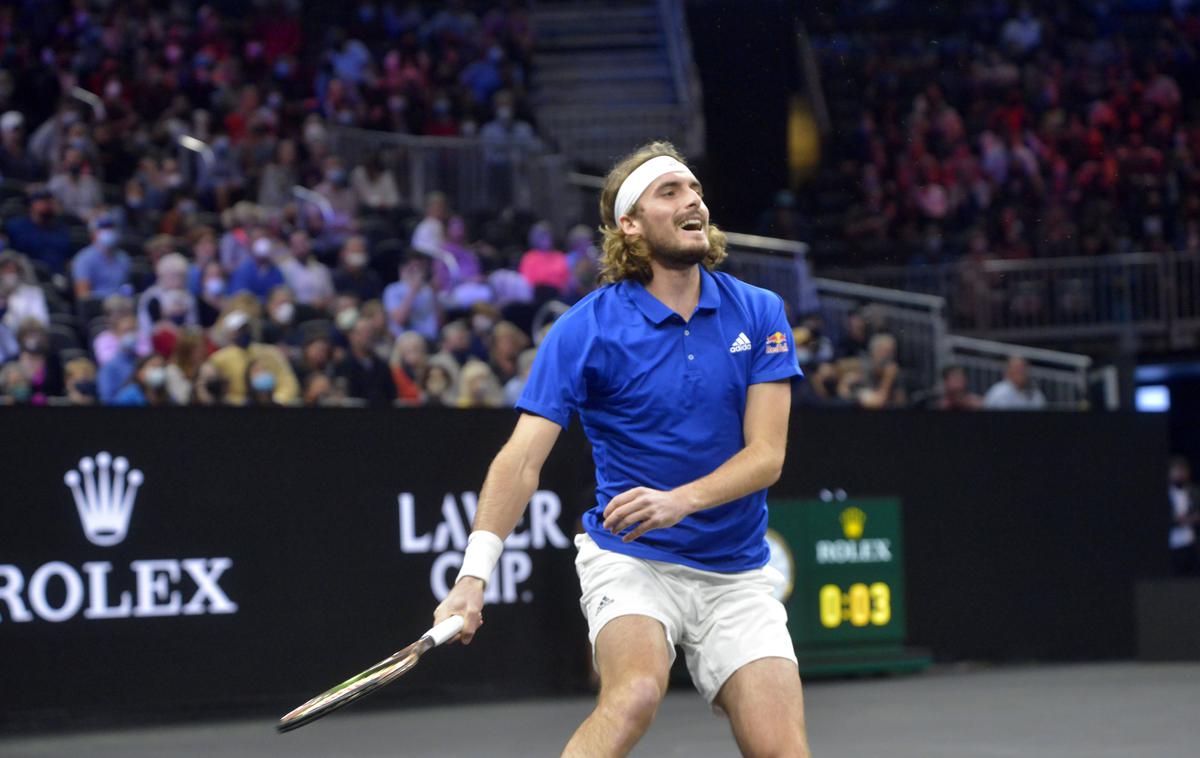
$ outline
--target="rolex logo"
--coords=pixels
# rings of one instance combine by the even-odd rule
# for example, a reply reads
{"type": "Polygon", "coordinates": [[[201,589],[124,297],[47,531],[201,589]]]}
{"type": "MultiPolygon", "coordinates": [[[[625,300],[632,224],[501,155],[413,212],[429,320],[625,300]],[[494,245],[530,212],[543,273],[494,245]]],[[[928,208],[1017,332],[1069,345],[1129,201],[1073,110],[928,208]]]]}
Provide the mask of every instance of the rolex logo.
{"type": "Polygon", "coordinates": [[[864,532],[865,522],[867,518],[865,513],[860,509],[856,507],[850,507],[841,512],[839,519],[846,539],[856,540],[861,538],[864,532]]]}
{"type": "Polygon", "coordinates": [[[100,452],[94,457],[85,457],[80,460],[78,470],[69,470],[63,480],[72,493],[86,538],[97,546],[114,546],[124,541],[137,492],[144,479],[142,472],[136,469],[130,470],[128,460],[123,457],[114,458],[107,452],[100,452]]]}

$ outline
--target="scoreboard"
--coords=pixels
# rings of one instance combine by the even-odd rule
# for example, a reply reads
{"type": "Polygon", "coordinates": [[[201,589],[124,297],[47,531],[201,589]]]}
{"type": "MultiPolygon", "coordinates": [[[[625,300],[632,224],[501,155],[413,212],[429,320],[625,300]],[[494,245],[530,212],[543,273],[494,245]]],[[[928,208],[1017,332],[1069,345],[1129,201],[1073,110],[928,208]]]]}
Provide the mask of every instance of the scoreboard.
{"type": "Polygon", "coordinates": [[[906,648],[905,582],[901,502],[893,497],[838,499],[827,493],[827,498],[807,500],[770,500],[767,540],[771,550],[771,564],[788,579],[778,594],[788,610],[789,625],[803,673],[810,675],[917,669],[929,664],[929,655],[906,648]]]}

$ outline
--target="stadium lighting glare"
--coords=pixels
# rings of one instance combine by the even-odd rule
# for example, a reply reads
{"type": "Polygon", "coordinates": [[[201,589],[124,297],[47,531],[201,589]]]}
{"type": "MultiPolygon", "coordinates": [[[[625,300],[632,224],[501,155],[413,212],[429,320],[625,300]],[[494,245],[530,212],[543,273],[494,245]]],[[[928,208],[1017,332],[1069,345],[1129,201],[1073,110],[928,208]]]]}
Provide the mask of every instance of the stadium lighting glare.
{"type": "Polygon", "coordinates": [[[1140,412],[1168,412],[1171,406],[1170,389],[1164,385],[1149,385],[1136,387],[1135,400],[1136,410],[1140,412]]]}

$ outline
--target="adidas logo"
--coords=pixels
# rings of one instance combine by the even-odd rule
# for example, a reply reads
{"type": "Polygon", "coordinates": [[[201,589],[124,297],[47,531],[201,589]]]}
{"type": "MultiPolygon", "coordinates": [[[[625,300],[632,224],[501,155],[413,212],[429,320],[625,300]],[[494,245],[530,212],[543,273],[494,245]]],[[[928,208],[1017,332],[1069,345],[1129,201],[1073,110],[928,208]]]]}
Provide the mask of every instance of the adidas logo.
{"type": "Polygon", "coordinates": [[[744,333],[740,331],[738,336],[731,345],[729,349],[731,353],[736,353],[749,350],[752,348],[752,343],[744,333]]]}
{"type": "Polygon", "coordinates": [[[599,602],[596,609],[597,613],[601,612],[607,606],[614,602],[614,600],[606,595],[604,595],[599,602]]]}
{"type": "Polygon", "coordinates": [[[80,460],[78,470],[69,470],[63,478],[74,498],[86,538],[97,546],[114,546],[124,541],[137,492],[144,480],[142,472],[136,469],[130,470],[128,460],[123,457],[114,458],[107,452],[100,452],[94,458],[86,457],[80,460]]]}

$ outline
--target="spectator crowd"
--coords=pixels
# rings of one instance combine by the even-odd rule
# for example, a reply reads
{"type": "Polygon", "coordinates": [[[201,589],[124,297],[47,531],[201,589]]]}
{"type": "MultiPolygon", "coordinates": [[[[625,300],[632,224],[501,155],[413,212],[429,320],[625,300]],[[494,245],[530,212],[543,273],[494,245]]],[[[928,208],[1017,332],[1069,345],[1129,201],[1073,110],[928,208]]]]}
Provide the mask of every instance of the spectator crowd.
{"type": "Polygon", "coordinates": [[[835,110],[846,122],[836,124],[838,175],[834,182],[848,198],[836,236],[846,261],[924,264],[1200,248],[1200,125],[1193,105],[1200,64],[1200,16],[1193,2],[1012,2],[1008,0],[973,0],[927,13],[923,5],[888,2],[838,5],[836,12],[812,15],[822,71],[835,110]]]}
{"type": "Polygon", "coordinates": [[[344,126],[438,136],[479,135],[484,139],[536,141],[524,91],[533,40],[524,3],[361,3],[349,9],[305,8],[293,0],[242,3],[30,2],[0,6],[0,402],[37,404],[398,404],[491,407],[513,403],[530,368],[534,346],[555,316],[596,285],[596,256],[592,232],[578,227],[561,239],[547,223],[499,205],[483,214],[458,214],[446,196],[406,197],[385,151],[351,164],[333,151],[332,130],[344,126]]]}

